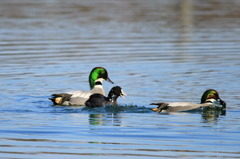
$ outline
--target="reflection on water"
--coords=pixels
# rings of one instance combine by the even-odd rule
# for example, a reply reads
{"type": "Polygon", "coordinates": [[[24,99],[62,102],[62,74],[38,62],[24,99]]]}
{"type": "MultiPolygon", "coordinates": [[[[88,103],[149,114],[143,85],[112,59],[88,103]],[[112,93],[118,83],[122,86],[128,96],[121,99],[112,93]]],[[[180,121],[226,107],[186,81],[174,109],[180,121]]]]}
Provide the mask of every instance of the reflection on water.
{"type": "MultiPolygon", "coordinates": [[[[114,0],[110,1],[96,0],[81,1],[73,0],[64,1],[60,0],[46,0],[42,1],[30,0],[1,0],[0,5],[0,70],[1,86],[0,119],[1,125],[0,136],[1,158],[72,158],[120,158],[124,157],[135,158],[239,158],[239,97],[240,59],[239,52],[240,48],[239,11],[240,1],[236,0],[220,1],[176,0],[169,1],[165,0],[138,1],[140,0],[120,1],[114,0]],[[88,75],[92,68],[97,66],[106,67],[110,77],[117,85],[121,86],[128,95],[125,100],[119,99],[120,106],[91,109],[82,107],[70,107],[52,106],[48,98],[51,93],[64,92],[77,89],[88,90],[88,75]],[[152,112],[149,103],[156,102],[188,101],[199,102],[202,92],[210,88],[218,90],[222,99],[226,101],[228,105],[226,111],[209,110],[190,112],[180,112],[163,114],[152,112]]],[[[114,86],[106,82],[103,83],[106,93],[114,86]]]]}
{"type": "Polygon", "coordinates": [[[209,109],[208,110],[204,110],[202,114],[203,123],[204,122],[213,122],[217,123],[219,118],[219,117],[224,116],[226,116],[226,110],[225,110],[209,109]]]}
{"type": "Polygon", "coordinates": [[[120,116],[117,114],[89,114],[89,124],[92,125],[102,125],[117,126],[121,126],[121,116],[120,116]]]}

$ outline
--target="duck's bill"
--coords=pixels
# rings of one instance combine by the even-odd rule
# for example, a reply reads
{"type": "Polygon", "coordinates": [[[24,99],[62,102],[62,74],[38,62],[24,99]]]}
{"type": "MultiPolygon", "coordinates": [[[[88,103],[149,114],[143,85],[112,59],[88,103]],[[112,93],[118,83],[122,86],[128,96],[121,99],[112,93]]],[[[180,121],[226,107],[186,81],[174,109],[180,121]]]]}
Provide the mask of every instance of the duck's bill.
{"type": "Polygon", "coordinates": [[[124,99],[125,99],[124,95],[127,96],[127,95],[122,89],[121,91],[121,95],[120,96],[124,99]]]}
{"type": "Polygon", "coordinates": [[[108,78],[105,80],[109,82],[113,84],[115,83],[109,78],[108,78]]]}
{"type": "Polygon", "coordinates": [[[225,108],[226,106],[226,102],[220,99],[220,101],[219,101],[221,105],[225,108]]]}

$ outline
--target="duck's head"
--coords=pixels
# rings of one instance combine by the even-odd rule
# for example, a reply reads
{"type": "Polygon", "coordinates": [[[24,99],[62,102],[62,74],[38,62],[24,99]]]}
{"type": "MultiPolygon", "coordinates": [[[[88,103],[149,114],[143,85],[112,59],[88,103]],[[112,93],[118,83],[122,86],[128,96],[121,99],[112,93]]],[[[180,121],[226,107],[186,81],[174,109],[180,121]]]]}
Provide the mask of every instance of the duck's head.
{"type": "Polygon", "coordinates": [[[226,103],[222,100],[221,99],[219,96],[219,93],[215,90],[213,89],[210,89],[206,90],[203,94],[201,99],[201,103],[205,103],[211,101],[211,99],[213,99],[218,102],[220,102],[218,103],[224,107],[226,107],[226,103]]]}
{"type": "Polygon", "coordinates": [[[123,99],[125,94],[126,97],[128,95],[123,91],[121,87],[117,86],[116,86],[112,88],[109,93],[108,96],[109,99],[116,101],[116,100],[120,95],[123,99]]]}
{"type": "Polygon", "coordinates": [[[102,67],[96,67],[94,68],[93,68],[89,76],[89,80],[90,88],[92,89],[94,87],[95,83],[96,80],[100,79],[105,80],[113,84],[113,83],[108,76],[108,73],[106,69],[102,67]]]}

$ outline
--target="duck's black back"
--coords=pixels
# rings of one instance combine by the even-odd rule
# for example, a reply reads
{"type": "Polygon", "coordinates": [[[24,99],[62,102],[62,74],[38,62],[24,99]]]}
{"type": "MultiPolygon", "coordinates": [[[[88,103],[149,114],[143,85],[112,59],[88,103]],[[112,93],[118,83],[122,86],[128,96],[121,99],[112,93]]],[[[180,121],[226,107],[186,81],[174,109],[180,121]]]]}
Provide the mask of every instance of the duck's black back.
{"type": "Polygon", "coordinates": [[[85,102],[85,105],[89,107],[101,107],[105,106],[108,101],[109,101],[107,97],[106,97],[101,94],[94,94],[92,95],[91,95],[89,99],[85,102]]]}

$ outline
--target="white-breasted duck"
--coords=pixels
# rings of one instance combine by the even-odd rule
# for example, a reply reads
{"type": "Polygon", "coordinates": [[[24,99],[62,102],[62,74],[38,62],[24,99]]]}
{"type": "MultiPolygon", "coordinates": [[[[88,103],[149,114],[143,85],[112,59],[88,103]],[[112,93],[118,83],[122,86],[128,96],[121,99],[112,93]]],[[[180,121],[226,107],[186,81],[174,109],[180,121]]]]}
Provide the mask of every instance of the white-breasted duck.
{"type": "Polygon", "coordinates": [[[222,100],[220,99],[219,94],[216,90],[212,89],[207,89],[203,94],[201,98],[201,103],[199,104],[191,102],[178,102],[154,103],[149,104],[152,105],[158,105],[158,107],[151,110],[158,112],[170,112],[185,111],[197,109],[207,107],[213,107],[211,108],[217,107],[223,109],[227,108],[226,107],[226,103],[222,100]]]}
{"type": "Polygon", "coordinates": [[[55,105],[85,105],[85,103],[89,98],[92,94],[98,93],[104,95],[105,95],[105,93],[102,84],[103,80],[105,80],[113,84],[113,83],[108,76],[108,73],[106,69],[102,67],[97,67],[93,68],[89,76],[89,79],[90,91],[85,91],[79,90],[67,92],[66,93],[52,94],[52,96],[53,97],[49,98],[53,103],[55,105]]]}

